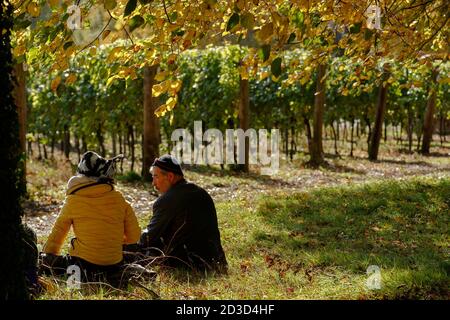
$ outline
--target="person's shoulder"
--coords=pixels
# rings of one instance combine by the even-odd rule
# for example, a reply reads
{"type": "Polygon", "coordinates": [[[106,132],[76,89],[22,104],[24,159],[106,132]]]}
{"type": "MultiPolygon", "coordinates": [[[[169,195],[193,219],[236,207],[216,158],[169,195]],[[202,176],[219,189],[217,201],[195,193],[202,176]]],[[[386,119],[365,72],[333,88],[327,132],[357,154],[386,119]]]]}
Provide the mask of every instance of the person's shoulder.
{"type": "Polygon", "coordinates": [[[205,189],[198,185],[192,182],[187,182],[185,185],[185,189],[186,193],[195,198],[209,199],[212,200],[212,198],[209,193],[205,189]]]}
{"type": "Polygon", "coordinates": [[[170,192],[166,192],[166,193],[160,195],[155,201],[153,205],[153,208],[157,208],[163,206],[168,206],[172,204],[176,198],[176,195],[170,192]]]}

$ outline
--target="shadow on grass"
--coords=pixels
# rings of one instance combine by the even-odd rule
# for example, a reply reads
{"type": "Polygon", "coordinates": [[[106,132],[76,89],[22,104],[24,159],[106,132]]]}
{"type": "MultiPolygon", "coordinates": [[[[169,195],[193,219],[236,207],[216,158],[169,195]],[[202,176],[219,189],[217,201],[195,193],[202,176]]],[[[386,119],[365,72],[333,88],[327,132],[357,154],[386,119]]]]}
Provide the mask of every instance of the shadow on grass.
{"type": "MultiPolygon", "coordinates": [[[[434,167],[434,165],[429,163],[425,161],[407,161],[403,160],[387,159],[383,159],[379,160],[372,161],[370,162],[377,163],[385,163],[401,165],[417,165],[429,167],[434,167]]],[[[352,157],[356,160],[367,160],[368,162],[368,158],[364,157],[353,156],[355,157],[352,157]]]]}
{"type": "MultiPolygon", "coordinates": [[[[222,169],[214,167],[203,165],[195,165],[193,166],[185,166],[183,170],[190,172],[194,172],[198,174],[210,176],[214,176],[219,178],[224,177],[237,177],[243,179],[250,180],[258,182],[269,185],[285,186],[289,187],[290,186],[294,187],[295,183],[291,183],[284,180],[271,177],[272,176],[263,175],[253,172],[246,173],[228,169],[222,169]]],[[[220,186],[220,183],[217,184],[220,186]]]]}
{"type": "Polygon", "coordinates": [[[261,200],[258,210],[264,222],[271,226],[274,231],[270,233],[256,231],[253,235],[253,240],[260,251],[267,252],[268,257],[283,257],[292,268],[318,269],[332,267],[344,268],[348,273],[364,275],[369,265],[378,265],[385,276],[385,287],[382,293],[384,298],[450,298],[450,265],[448,255],[448,234],[450,203],[450,180],[432,181],[414,179],[400,182],[393,181],[348,187],[322,188],[309,193],[305,192],[281,198],[270,198],[261,200]]]}

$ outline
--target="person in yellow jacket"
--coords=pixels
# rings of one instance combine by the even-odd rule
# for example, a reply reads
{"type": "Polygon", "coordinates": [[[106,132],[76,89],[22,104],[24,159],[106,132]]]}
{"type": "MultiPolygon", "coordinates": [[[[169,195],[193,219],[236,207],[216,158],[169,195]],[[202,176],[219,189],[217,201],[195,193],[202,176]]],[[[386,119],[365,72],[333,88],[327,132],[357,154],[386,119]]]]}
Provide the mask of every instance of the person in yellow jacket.
{"type": "Polygon", "coordinates": [[[82,157],[77,169],[77,175],[71,177],[68,183],[65,202],[43,249],[43,260],[44,270],[50,270],[54,274],[65,274],[68,266],[74,264],[80,266],[83,275],[113,271],[120,267],[123,259],[122,245],[137,243],[142,233],[133,209],[120,192],[114,189],[115,163],[124,157],[120,155],[108,161],[94,152],[88,151],[82,157]],[[58,256],[71,227],[75,236],[70,242],[69,256],[58,256]]]}

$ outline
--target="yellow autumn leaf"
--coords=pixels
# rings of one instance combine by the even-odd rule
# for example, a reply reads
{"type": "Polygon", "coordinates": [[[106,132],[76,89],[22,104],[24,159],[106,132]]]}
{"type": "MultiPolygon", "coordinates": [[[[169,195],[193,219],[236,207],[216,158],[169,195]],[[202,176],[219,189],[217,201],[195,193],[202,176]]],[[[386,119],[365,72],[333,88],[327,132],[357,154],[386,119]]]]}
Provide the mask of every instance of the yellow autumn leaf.
{"type": "Polygon", "coordinates": [[[20,56],[24,54],[26,50],[25,46],[21,45],[23,46],[18,46],[14,48],[13,53],[15,57],[20,56]]]}
{"type": "Polygon", "coordinates": [[[450,82],[450,78],[448,77],[443,77],[439,79],[438,82],[442,84],[449,84],[450,82]]]}
{"type": "Polygon", "coordinates": [[[60,1],[58,0],[48,0],[50,7],[54,7],[58,5],[60,1]]]}
{"type": "Polygon", "coordinates": [[[162,104],[162,105],[158,107],[155,111],[155,115],[158,117],[164,116],[164,114],[165,114],[167,110],[167,106],[166,104],[162,104]]]}
{"type": "Polygon", "coordinates": [[[157,18],[156,20],[156,24],[158,28],[160,28],[164,25],[165,21],[165,20],[161,18],[157,18]]]}
{"type": "Polygon", "coordinates": [[[152,90],[152,94],[154,97],[158,97],[159,96],[163,93],[166,92],[170,84],[168,80],[164,81],[159,84],[157,84],[153,85],[152,90]]]}
{"type": "Polygon", "coordinates": [[[55,92],[57,89],[61,81],[61,77],[59,76],[56,77],[56,78],[52,80],[51,85],[51,90],[55,92]]]}
{"type": "Polygon", "coordinates": [[[182,81],[180,80],[177,80],[173,81],[170,85],[170,89],[175,92],[178,92],[181,87],[182,81]]]}
{"type": "Polygon", "coordinates": [[[158,73],[155,75],[155,80],[159,81],[163,81],[166,77],[168,73],[167,71],[163,71],[158,73]]]}
{"type": "Polygon", "coordinates": [[[346,88],[344,88],[341,92],[341,93],[343,96],[347,96],[349,92],[350,91],[346,88]]]}
{"type": "Polygon", "coordinates": [[[123,67],[119,69],[119,73],[118,74],[120,78],[125,78],[132,74],[134,70],[132,67],[123,67]]]}
{"type": "Polygon", "coordinates": [[[237,0],[236,3],[236,5],[239,10],[243,10],[245,6],[245,1],[243,0],[237,0]]]}
{"type": "Polygon", "coordinates": [[[272,12],[271,13],[272,19],[278,27],[282,24],[282,19],[279,13],[278,13],[274,11],[272,12]]]}
{"type": "Polygon", "coordinates": [[[174,63],[177,57],[177,55],[175,54],[170,54],[167,60],[167,62],[169,65],[174,63]]]}
{"type": "Polygon", "coordinates": [[[246,80],[249,79],[249,75],[248,68],[246,66],[243,66],[239,67],[239,73],[242,79],[242,80],[246,80]]]}
{"type": "Polygon", "coordinates": [[[76,81],[77,77],[74,73],[72,73],[66,78],[65,83],[68,85],[72,84],[76,81]]]}
{"type": "Polygon", "coordinates": [[[268,77],[270,74],[268,71],[265,71],[261,73],[259,79],[260,81],[268,77]]]}
{"type": "Polygon", "coordinates": [[[310,79],[310,75],[308,74],[306,75],[300,79],[300,84],[302,85],[306,84],[309,80],[310,79]]]}
{"type": "Polygon", "coordinates": [[[32,2],[30,2],[27,7],[27,12],[33,17],[38,17],[40,13],[40,8],[36,3],[32,2]]]}
{"type": "Polygon", "coordinates": [[[108,56],[109,57],[105,60],[109,63],[111,63],[115,61],[119,52],[124,48],[120,47],[114,47],[116,48],[112,49],[108,56]]]}
{"type": "Polygon", "coordinates": [[[110,30],[105,30],[102,34],[102,38],[103,40],[106,39],[111,32],[110,30]]]}
{"type": "Polygon", "coordinates": [[[166,101],[167,111],[171,111],[175,106],[177,102],[177,97],[171,97],[166,101]]]}
{"type": "Polygon", "coordinates": [[[94,56],[95,56],[97,51],[96,47],[91,47],[89,51],[89,55],[94,56]]]}
{"type": "Polygon", "coordinates": [[[120,78],[118,75],[115,75],[109,78],[108,79],[106,85],[108,87],[111,85],[114,80],[120,78]]]}
{"type": "Polygon", "coordinates": [[[257,37],[263,42],[273,34],[273,23],[266,23],[257,33],[257,37]]]}

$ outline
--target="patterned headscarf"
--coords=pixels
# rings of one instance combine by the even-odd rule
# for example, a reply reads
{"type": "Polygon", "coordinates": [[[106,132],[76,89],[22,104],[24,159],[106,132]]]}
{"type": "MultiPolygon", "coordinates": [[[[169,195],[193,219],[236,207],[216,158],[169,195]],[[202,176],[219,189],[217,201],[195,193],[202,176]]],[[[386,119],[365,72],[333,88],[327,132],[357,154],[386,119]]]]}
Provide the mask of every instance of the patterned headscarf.
{"type": "Polygon", "coordinates": [[[77,173],[84,175],[88,177],[95,177],[102,178],[113,179],[116,169],[115,164],[124,158],[124,155],[120,154],[113,158],[108,160],[102,157],[96,153],[92,151],[88,151],[84,153],[79,164],[78,163],[77,173]]]}

